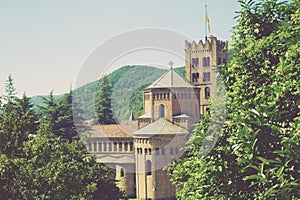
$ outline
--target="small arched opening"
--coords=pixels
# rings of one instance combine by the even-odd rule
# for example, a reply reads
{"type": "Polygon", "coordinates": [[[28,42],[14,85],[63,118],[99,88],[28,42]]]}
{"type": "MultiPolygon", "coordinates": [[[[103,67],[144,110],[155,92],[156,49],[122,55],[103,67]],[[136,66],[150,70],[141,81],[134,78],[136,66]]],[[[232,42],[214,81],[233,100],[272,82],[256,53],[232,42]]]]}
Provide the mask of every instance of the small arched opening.
{"type": "Polygon", "coordinates": [[[211,88],[207,87],[205,89],[205,97],[206,99],[210,98],[210,89],[211,88]]]}
{"type": "Polygon", "coordinates": [[[122,167],[120,170],[120,177],[124,177],[125,175],[124,169],[122,167]]]}
{"type": "Polygon", "coordinates": [[[162,105],[159,105],[159,118],[161,118],[165,117],[165,109],[164,105],[160,104],[162,105]]]}
{"type": "Polygon", "coordinates": [[[146,163],[146,168],[147,166],[146,170],[146,174],[148,175],[152,175],[152,164],[150,160],[147,160],[146,163]]]}

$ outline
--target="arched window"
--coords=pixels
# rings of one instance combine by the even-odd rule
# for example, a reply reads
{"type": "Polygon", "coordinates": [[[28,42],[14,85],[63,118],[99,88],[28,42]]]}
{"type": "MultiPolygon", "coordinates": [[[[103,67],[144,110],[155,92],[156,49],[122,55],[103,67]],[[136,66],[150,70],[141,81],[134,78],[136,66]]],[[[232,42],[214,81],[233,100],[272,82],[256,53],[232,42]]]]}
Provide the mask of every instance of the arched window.
{"type": "Polygon", "coordinates": [[[120,171],[120,177],[124,177],[125,173],[123,168],[121,168],[120,171]]]}
{"type": "Polygon", "coordinates": [[[207,87],[205,89],[205,97],[206,99],[210,98],[210,89],[211,88],[207,87]]]}
{"type": "Polygon", "coordinates": [[[159,118],[165,117],[165,110],[164,105],[160,104],[162,105],[159,105],[159,118]]]}
{"type": "Polygon", "coordinates": [[[147,160],[146,165],[147,169],[146,167],[146,174],[148,175],[152,175],[152,164],[150,160],[147,160]]]}

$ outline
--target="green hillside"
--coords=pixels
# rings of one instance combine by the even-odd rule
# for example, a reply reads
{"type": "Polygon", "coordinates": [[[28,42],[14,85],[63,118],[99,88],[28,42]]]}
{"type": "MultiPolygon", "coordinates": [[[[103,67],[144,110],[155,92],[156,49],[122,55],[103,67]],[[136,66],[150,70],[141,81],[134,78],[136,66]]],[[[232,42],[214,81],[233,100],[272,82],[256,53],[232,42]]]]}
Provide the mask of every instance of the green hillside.
{"type": "MultiPolygon", "coordinates": [[[[131,110],[136,118],[143,113],[143,101],[142,90],[149,85],[163,74],[166,70],[148,66],[142,66],[134,65],[132,66],[124,66],[114,71],[108,75],[110,78],[113,89],[112,98],[112,107],[115,117],[119,120],[124,120],[129,119],[130,114],[131,110]]],[[[74,90],[73,94],[76,100],[79,104],[83,111],[83,117],[86,119],[92,119],[94,116],[94,104],[95,100],[94,95],[98,85],[98,81],[94,81],[74,90]]],[[[38,105],[42,105],[42,96],[34,96],[33,99],[34,103],[38,105]]],[[[183,76],[185,76],[185,72],[184,67],[179,67],[174,70],[183,76]]],[[[61,95],[57,95],[56,98],[62,97],[61,95]]]]}

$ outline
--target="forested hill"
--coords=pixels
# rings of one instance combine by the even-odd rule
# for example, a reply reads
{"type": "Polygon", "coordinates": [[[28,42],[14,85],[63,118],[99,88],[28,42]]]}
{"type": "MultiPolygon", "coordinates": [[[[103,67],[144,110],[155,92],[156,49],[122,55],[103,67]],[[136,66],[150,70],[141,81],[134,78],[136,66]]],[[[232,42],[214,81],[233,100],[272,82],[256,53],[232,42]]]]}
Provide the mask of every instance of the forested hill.
{"type": "MultiPolygon", "coordinates": [[[[111,81],[112,86],[113,90],[112,95],[112,108],[115,116],[120,120],[128,119],[132,110],[136,118],[141,115],[143,111],[143,103],[142,90],[149,85],[163,74],[166,70],[148,66],[133,65],[131,66],[124,66],[114,71],[108,75],[111,81]]],[[[98,86],[98,81],[96,80],[78,88],[74,90],[73,94],[80,104],[84,111],[83,116],[86,119],[90,119],[94,117],[95,92],[98,86]]],[[[37,96],[33,98],[34,103],[38,105],[42,105],[42,96],[37,96]]],[[[178,73],[185,77],[185,71],[184,67],[180,67],[175,69],[178,73]]]]}
{"type": "MultiPolygon", "coordinates": [[[[124,66],[116,70],[108,75],[110,78],[113,90],[112,93],[112,109],[117,119],[122,120],[128,119],[132,110],[136,117],[141,115],[143,111],[143,103],[142,90],[149,85],[163,74],[167,70],[159,69],[154,67],[146,66],[135,65],[131,66],[124,66]]],[[[84,114],[83,116],[87,119],[91,119],[94,115],[94,105],[95,100],[94,95],[98,85],[98,81],[94,81],[83,86],[75,90],[74,95],[78,98],[80,103],[84,106],[84,114]]],[[[184,67],[174,69],[183,76],[185,76],[185,72],[184,67]]]]}

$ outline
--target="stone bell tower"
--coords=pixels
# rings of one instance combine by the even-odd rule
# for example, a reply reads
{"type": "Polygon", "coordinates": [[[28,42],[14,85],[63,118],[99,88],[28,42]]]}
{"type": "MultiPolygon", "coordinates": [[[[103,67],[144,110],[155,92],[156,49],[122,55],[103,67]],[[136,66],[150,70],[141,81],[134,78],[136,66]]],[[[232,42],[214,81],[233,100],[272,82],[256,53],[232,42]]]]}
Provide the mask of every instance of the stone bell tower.
{"type": "Polygon", "coordinates": [[[203,41],[201,40],[197,43],[194,41],[191,42],[185,41],[185,47],[186,79],[190,81],[194,85],[200,88],[200,113],[201,115],[205,114],[208,110],[210,96],[212,95],[217,83],[216,79],[217,73],[215,66],[222,64],[226,64],[228,60],[228,55],[227,51],[228,47],[228,42],[219,40],[215,36],[210,36],[203,41]]]}
{"type": "Polygon", "coordinates": [[[170,177],[163,168],[184,154],[184,146],[192,129],[192,124],[198,122],[199,118],[199,88],[193,85],[187,80],[174,71],[172,67],[173,63],[170,61],[170,69],[143,91],[144,95],[144,114],[138,118],[138,123],[139,129],[133,133],[135,153],[136,169],[136,191],[137,199],[175,199],[175,186],[171,184],[170,177]]]}

